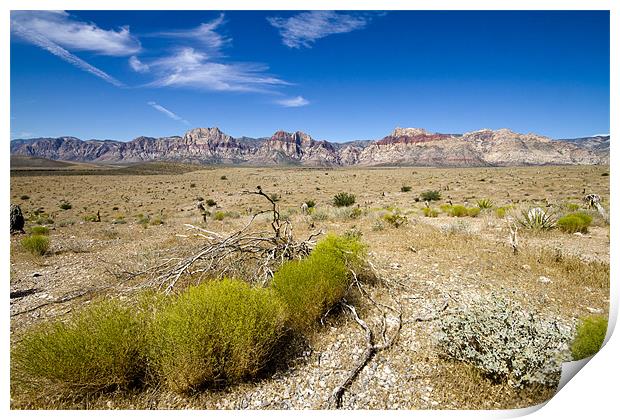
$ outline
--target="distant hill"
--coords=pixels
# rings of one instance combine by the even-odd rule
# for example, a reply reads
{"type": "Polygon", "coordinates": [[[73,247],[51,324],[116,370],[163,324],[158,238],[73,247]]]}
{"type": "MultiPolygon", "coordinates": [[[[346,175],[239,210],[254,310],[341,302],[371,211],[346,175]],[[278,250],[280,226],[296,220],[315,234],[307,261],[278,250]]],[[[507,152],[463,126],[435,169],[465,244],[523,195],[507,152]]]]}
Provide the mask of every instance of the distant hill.
{"type": "MultiPolygon", "coordinates": [[[[382,139],[337,143],[316,140],[301,131],[292,132],[279,131],[269,138],[232,137],[215,128],[197,128],[188,131],[183,136],[159,137],[140,137],[128,142],[108,140],[82,140],[72,137],[21,139],[11,141],[11,155],[40,158],[40,165],[57,165],[44,160],[107,163],[135,163],[155,161],[163,161],[196,164],[225,164],[267,166],[271,165],[344,166],[493,166],[591,164],[609,164],[609,136],[554,140],[540,135],[517,133],[507,129],[494,130],[484,129],[462,134],[432,133],[420,128],[397,128],[382,139]]],[[[15,157],[15,168],[28,162],[15,157]]]]}

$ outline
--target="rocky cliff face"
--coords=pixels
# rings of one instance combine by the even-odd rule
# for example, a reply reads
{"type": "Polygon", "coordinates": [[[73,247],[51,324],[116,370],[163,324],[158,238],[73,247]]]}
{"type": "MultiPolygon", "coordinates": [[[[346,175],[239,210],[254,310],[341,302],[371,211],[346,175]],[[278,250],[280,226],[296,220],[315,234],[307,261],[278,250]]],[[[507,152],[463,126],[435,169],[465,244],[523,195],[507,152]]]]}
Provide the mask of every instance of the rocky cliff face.
{"type": "Polygon", "coordinates": [[[221,164],[231,163],[261,165],[293,164],[310,166],[393,165],[426,166],[497,166],[563,164],[607,164],[609,160],[609,135],[582,139],[554,140],[534,134],[519,134],[506,129],[496,130],[485,129],[463,134],[450,134],[432,133],[420,128],[398,128],[382,139],[374,141],[358,141],[341,144],[314,140],[308,134],[298,131],[293,133],[278,131],[270,138],[255,139],[246,137],[236,139],[222,132],[217,128],[199,128],[188,131],[183,137],[176,136],[159,138],[140,137],[128,142],[91,140],[85,141],[72,137],[46,138],[11,141],[11,154],[31,156],[57,160],[105,162],[134,162],[161,160],[221,164]]]}

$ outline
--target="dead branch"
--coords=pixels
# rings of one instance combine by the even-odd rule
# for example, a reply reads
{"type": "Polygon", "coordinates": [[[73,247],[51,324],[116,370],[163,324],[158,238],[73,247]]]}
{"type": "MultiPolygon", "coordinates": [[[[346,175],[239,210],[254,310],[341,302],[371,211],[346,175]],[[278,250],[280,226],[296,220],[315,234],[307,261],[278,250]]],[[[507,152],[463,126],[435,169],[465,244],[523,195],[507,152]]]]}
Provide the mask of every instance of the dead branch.
{"type": "Polygon", "coordinates": [[[199,282],[202,278],[231,276],[238,275],[245,278],[251,278],[254,282],[264,285],[271,279],[277,267],[288,260],[305,258],[316,245],[315,239],[322,231],[311,234],[306,240],[298,241],[294,240],[292,224],[288,221],[282,221],[277,203],[258,186],[256,191],[244,191],[243,194],[254,194],[264,197],[270,204],[271,209],[257,211],[241,229],[229,234],[222,234],[189,224],[185,225],[187,229],[193,232],[193,236],[205,241],[194,254],[187,257],[169,261],[156,267],[152,271],[153,277],[148,284],[163,290],[170,294],[183,277],[196,276],[199,282]],[[251,228],[257,217],[263,214],[271,214],[271,231],[255,231],[251,228]]]}
{"type": "Polygon", "coordinates": [[[364,332],[366,344],[366,348],[362,357],[358,363],[349,373],[345,379],[333,392],[328,401],[329,408],[334,408],[339,409],[342,405],[342,398],[347,389],[349,388],[355,379],[372,358],[376,354],[393,346],[400,333],[402,326],[402,313],[398,311],[398,323],[391,337],[387,338],[385,335],[385,324],[382,333],[384,340],[381,344],[375,344],[374,332],[368,327],[367,323],[358,316],[356,308],[343,300],[342,305],[350,311],[356,323],[361,327],[364,332]]]}

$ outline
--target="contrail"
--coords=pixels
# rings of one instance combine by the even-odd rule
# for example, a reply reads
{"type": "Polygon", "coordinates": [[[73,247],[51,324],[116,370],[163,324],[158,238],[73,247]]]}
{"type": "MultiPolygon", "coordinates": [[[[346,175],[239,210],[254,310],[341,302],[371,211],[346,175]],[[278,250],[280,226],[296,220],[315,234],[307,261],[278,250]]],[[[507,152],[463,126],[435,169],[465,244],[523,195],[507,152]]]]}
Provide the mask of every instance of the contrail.
{"type": "Polygon", "coordinates": [[[117,87],[123,87],[124,84],[101,70],[95,67],[78,57],[41,35],[23,28],[19,23],[11,22],[12,30],[19,36],[33,44],[45,50],[82,70],[90,73],[117,87]]]}

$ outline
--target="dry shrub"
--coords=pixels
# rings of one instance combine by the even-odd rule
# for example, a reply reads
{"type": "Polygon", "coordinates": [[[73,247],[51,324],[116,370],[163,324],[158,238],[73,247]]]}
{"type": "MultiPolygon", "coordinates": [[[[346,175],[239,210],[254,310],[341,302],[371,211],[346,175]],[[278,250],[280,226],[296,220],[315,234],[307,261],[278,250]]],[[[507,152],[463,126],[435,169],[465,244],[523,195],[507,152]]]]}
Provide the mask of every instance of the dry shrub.
{"type": "Polygon", "coordinates": [[[562,217],[557,221],[556,226],[564,232],[569,233],[574,233],[578,232],[583,233],[587,233],[589,227],[592,222],[592,217],[582,212],[568,214],[562,217]]]}

